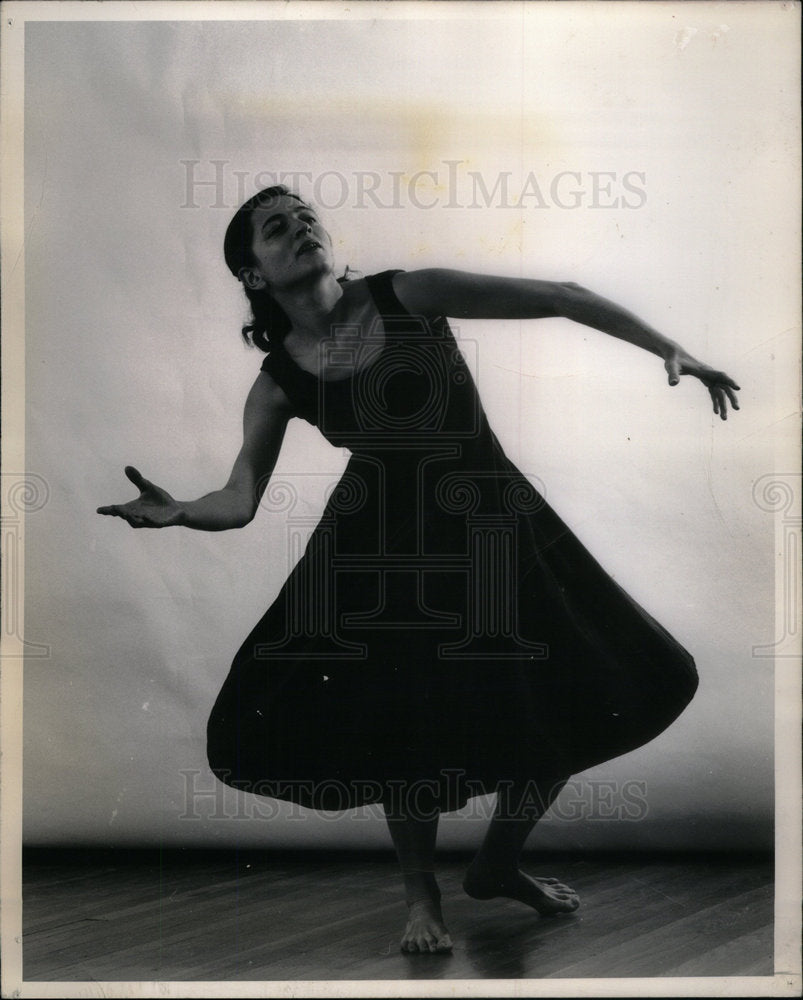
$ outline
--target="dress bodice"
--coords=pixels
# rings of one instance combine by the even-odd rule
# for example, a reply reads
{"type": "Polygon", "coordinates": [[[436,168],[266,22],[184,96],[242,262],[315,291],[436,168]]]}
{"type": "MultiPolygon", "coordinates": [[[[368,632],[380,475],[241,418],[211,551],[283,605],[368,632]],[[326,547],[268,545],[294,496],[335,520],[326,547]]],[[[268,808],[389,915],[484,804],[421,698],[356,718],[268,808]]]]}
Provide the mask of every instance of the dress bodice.
{"type": "Polygon", "coordinates": [[[342,366],[353,373],[341,378],[320,378],[299,367],[280,344],[263,361],[262,369],[270,373],[288,396],[296,414],[317,426],[332,444],[359,453],[374,453],[390,448],[400,457],[407,450],[413,453],[432,447],[437,439],[437,447],[460,444],[461,451],[487,427],[473,380],[445,318],[413,316],[404,308],[394,293],[392,280],[397,271],[388,271],[365,278],[378,313],[369,330],[355,329],[351,337],[342,331],[336,342],[321,344],[323,368],[331,372],[342,366]]]}

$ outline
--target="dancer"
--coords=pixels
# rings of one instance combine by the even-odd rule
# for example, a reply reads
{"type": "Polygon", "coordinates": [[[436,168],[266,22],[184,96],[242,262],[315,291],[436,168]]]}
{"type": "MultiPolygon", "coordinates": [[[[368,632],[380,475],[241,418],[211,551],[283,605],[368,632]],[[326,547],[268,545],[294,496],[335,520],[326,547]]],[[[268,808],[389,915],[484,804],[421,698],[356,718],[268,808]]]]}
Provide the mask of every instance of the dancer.
{"type": "Polygon", "coordinates": [[[698,684],[694,660],[667,631],[615,583],[505,455],[489,425],[446,317],[516,319],[563,316],[657,354],[672,386],[687,374],[703,382],[721,419],[738,406],[735,381],[692,358],[684,349],[622,308],[575,284],[495,277],[442,269],[386,272],[352,280],[336,279],[331,240],[313,208],[281,185],[257,193],[235,213],[224,239],[225,260],[250,301],[253,317],[242,333],[266,355],[245,404],[243,443],[226,486],[194,501],[179,501],[128,466],[125,473],[141,494],[131,502],[98,508],[140,529],[179,525],[207,531],[241,527],[253,520],[269,482],[291,416],[314,423],[332,444],[351,452],[346,471],[330,495],[322,517],[278,597],[241,646],[208,720],[208,756],[213,773],[236,788],[330,811],[381,802],[400,864],[409,912],[401,948],[408,952],[444,952],[453,946],[442,916],[433,863],[439,814],[462,807],[471,796],[496,792],[496,810],[479,851],[467,871],[463,888],[474,898],[510,897],[546,915],[571,912],[579,905],[575,892],[554,878],[532,878],[519,870],[519,857],[529,833],[571,775],[648,743],[672,723],[689,702],[698,684]]]}

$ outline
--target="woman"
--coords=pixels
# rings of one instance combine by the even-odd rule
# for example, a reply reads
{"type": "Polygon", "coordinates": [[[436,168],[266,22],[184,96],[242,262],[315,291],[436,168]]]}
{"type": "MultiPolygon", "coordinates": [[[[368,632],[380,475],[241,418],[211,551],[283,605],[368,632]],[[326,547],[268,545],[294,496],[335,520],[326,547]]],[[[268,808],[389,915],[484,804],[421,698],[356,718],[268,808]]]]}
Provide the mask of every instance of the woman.
{"type": "Polygon", "coordinates": [[[439,813],[461,807],[470,796],[497,791],[496,811],[481,847],[466,874],[464,888],[473,898],[511,897],[549,915],[576,909],[577,894],[555,879],[530,878],[517,865],[527,836],[571,775],[642,745],[663,731],[689,703],[698,682],[693,660],[665,630],[616,585],[503,453],[489,426],[445,318],[530,318],[564,316],[646,349],[662,359],[672,386],[686,373],[704,382],[723,421],[739,387],[726,374],[713,370],[624,310],[577,285],[486,276],[439,269],[390,272],[350,281],[335,279],[331,241],[313,209],[280,185],[260,192],[239,209],[228,227],[223,252],[252,305],[253,321],[243,333],[267,354],[245,404],[243,444],[225,487],[194,501],[177,501],[129,467],[126,472],[141,494],[129,503],[99,508],[139,528],[181,525],[207,531],[241,527],[253,519],[274,467],[289,418],[297,415],[317,425],[331,442],[352,452],[347,469],[280,595],[241,647],[211,714],[208,729],[209,764],[219,778],[235,787],[328,810],[381,801],[400,863],[409,911],[402,950],[437,953],[451,949],[434,874],[434,850],[439,813]]]}

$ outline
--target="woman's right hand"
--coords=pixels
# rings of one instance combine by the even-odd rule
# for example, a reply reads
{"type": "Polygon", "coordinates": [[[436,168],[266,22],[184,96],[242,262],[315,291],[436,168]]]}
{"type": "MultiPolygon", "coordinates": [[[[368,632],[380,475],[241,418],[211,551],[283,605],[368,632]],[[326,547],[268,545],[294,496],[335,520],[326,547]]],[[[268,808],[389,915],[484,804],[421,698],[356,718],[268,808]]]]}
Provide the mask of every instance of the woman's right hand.
{"type": "Polygon", "coordinates": [[[158,528],[183,524],[183,508],[166,491],[147,480],[134,467],[128,466],[124,468],[126,476],[140,491],[139,497],[127,503],[96,508],[98,514],[120,517],[127,521],[133,528],[158,528]]]}

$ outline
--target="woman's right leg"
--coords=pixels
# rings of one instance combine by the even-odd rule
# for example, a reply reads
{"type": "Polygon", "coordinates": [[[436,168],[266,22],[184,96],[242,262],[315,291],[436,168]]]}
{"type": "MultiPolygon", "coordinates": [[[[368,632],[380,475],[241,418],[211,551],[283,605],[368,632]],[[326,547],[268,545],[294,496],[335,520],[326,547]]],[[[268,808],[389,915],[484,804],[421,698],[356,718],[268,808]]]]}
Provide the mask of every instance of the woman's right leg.
{"type": "Polygon", "coordinates": [[[398,858],[404,883],[408,913],[408,919],[401,945],[402,951],[413,953],[419,952],[442,953],[452,950],[452,943],[441,913],[440,894],[434,871],[434,859],[439,813],[435,810],[423,816],[417,816],[403,810],[392,810],[386,806],[386,819],[398,858]]]}

